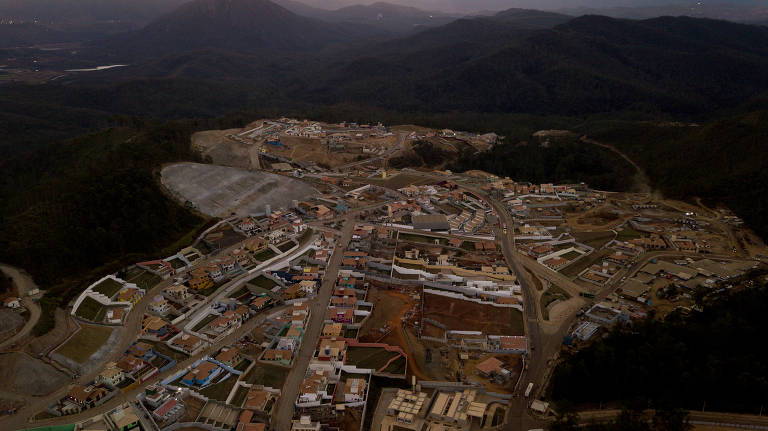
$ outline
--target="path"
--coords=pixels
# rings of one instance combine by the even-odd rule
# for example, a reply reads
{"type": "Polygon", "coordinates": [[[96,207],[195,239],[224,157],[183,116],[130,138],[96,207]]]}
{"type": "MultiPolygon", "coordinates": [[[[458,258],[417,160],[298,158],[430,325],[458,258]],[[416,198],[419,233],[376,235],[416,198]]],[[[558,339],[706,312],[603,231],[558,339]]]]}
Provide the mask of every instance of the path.
{"type": "Polygon", "coordinates": [[[628,162],[630,165],[634,167],[637,172],[639,185],[642,191],[647,193],[651,191],[648,178],[642,168],[624,153],[616,148],[615,146],[609,144],[605,144],[590,138],[585,135],[580,138],[582,142],[601,147],[609,150],[628,162]]]}
{"type": "Polygon", "coordinates": [[[19,332],[4,342],[0,343],[0,350],[4,349],[7,347],[13,347],[13,344],[27,336],[37,323],[41,315],[41,310],[38,304],[26,294],[36,288],[37,286],[29,275],[25,272],[17,268],[4,264],[0,264],[0,270],[8,276],[12,278],[18,289],[18,293],[21,299],[22,304],[30,311],[30,317],[19,332]]]}

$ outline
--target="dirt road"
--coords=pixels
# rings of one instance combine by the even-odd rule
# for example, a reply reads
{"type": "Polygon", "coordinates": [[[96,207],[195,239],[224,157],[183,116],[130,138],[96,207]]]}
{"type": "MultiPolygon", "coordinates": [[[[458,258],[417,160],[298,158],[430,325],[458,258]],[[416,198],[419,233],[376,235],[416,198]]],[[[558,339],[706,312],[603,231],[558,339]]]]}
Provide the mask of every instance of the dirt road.
{"type": "Polygon", "coordinates": [[[29,275],[22,270],[5,264],[0,264],[0,270],[8,276],[13,278],[14,284],[17,286],[22,303],[30,312],[30,318],[19,332],[4,342],[0,343],[0,350],[11,347],[18,341],[19,341],[29,334],[40,318],[41,310],[38,304],[26,295],[29,292],[38,287],[29,275]]]}

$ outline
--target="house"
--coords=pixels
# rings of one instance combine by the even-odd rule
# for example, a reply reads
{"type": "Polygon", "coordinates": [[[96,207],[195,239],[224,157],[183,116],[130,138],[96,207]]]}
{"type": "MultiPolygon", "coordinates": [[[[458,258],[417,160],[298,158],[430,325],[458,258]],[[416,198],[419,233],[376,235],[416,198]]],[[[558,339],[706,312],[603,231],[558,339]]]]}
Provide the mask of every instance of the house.
{"type": "Polygon", "coordinates": [[[254,230],[258,227],[257,223],[251,218],[247,217],[240,220],[237,225],[238,229],[239,229],[244,232],[249,233],[254,230]]]}
{"type": "Polygon", "coordinates": [[[224,272],[220,266],[214,263],[209,263],[202,268],[209,276],[214,283],[221,281],[224,277],[224,272]]]}
{"type": "Polygon", "coordinates": [[[130,355],[125,355],[116,363],[116,367],[122,370],[124,373],[134,375],[134,376],[148,365],[141,359],[130,355]]]}
{"type": "Polygon", "coordinates": [[[119,292],[117,297],[117,301],[122,302],[128,302],[134,305],[141,299],[141,294],[139,289],[131,287],[126,287],[119,292]]]}
{"type": "Polygon", "coordinates": [[[126,307],[113,307],[109,308],[105,316],[105,322],[109,324],[122,324],[125,313],[126,307]]]}
{"type": "Polygon", "coordinates": [[[203,361],[183,377],[182,382],[190,386],[193,385],[204,386],[208,384],[212,378],[218,375],[220,370],[220,366],[208,361],[203,361]]]}
{"type": "Polygon", "coordinates": [[[157,408],[162,405],[169,396],[169,394],[165,387],[158,384],[153,384],[146,387],[144,393],[145,396],[144,399],[147,404],[153,408],[157,408]]]}
{"type": "Polygon", "coordinates": [[[221,352],[214,358],[218,361],[230,367],[236,366],[242,359],[240,355],[240,350],[236,348],[232,347],[226,347],[221,350],[221,352]]]}
{"type": "Polygon", "coordinates": [[[208,277],[201,277],[193,276],[189,281],[189,287],[194,290],[200,291],[208,289],[214,286],[214,283],[212,279],[208,277]]]}
{"type": "Polygon", "coordinates": [[[270,361],[279,362],[286,364],[290,364],[292,357],[293,352],[289,350],[268,349],[264,351],[262,356],[262,360],[266,361],[270,361]]]}
{"type": "Polygon", "coordinates": [[[322,339],[319,345],[317,357],[321,361],[343,361],[346,353],[346,343],[343,339],[339,340],[333,338],[329,339],[322,339]]]}
{"type": "Polygon", "coordinates": [[[299,288],[303,291],[308,295],[313,295],[316,290],[317,286],[317,282],[313,280],[303,280],[299,282],[299,288]]]}
{"type": "Polygon", "coordinates": [[[250,310],[247,306],[243,305],[238,305],[233,311],[236,316],[243,322],[247,321],[250,317],[250,310]]]}
{"type": "Polygon", "coordinates": [[[346,380],[344,390],[344,398],[346,403],[361,402],[365,400],[366,386],[366,380],[361,378],[350,378],[346,380]]]}
{"type": "Polygon", "coordinates": [[[526,337],[522,336],[501,336],[499,340],[500,342],[500,347],[503,351],[507,351],[515,353],[525,353],[527,350],[527,341],[526,337]]]}
{"type": "Polygon", "coordinates": [[[302,381],[299,391],[299,396],[297,401],[297,405],[308,404],[321,403],[323,399],[327,399],[332,398],[333,394],[328,394],[327,392],[328,384],[327,371],[320,371],[318,370],[313,373],[302,381]]]}
{"type": "Polygon", "coordinates": [[[491,376],[502,374],[503,371],[507,371],[503,367],[504,363],[498,359],[494,357],[489,357],[489,358],[477,364],[476,368],[481,375],[488,377],[493,377],[491,376]]]}
{"type": "Polygon", "coordinates": [[[109,362],[97,377],[96,381],[111,387],[115,387],[116,386],[123,381],[126,377],[125,373],[119,368],[115,362],[109,362]]]}
{"type": "Polygon", "coordinates": [[[21,303],[19,298],[15,297],[8,297],[3,301],[3,305],[8,308],[15,309],[19,308],[21,307],[21,303]]]}
{"type": "Polygon", "coordinates": [[[330,319],[337,323],[353,323],[354,319],[354,310],[347,308],[343,308],[331,307],[329,311],[330,319]]]}
{"type": "Polygon", "coordinates": [[[325,325],[322,331],[322,337],[338,337],[342,335],[343,331],[343,324],[339,323],[330,323],[325,325]]]}
{"type": "Polygon", "coordinates": [[[188,288],[183,285],[175,285],[166,289],[165,292],[173,299],[177,301],[183,302],[189,297],[188,288]]]}
{"type": "Polygon", "coordinates": [[[159,407],[152,412],[152,415],[157,419],[163,422],[168,423],[173,421],[178,418],[183,414],[184,410],[184,405],[180,402],[174,398],[169,398],[159,407]]]}
{"type": "Polygon", "coordinates": [[[219,317],[212,321],[209,326],[214,332],[221,333],[230,329],[231,328],[235,328],[240,327],[241,321],[237,314],[233,310],[228,310],[219,317]]]}
{"type": "Polygon", "coordinates": [[[136,342],[131,345],[126,353],[138,358],[148,361],[152,359],[156,355],[153,351],[152,346],[144,342],[136,342]]]}
{"type": "Polygon", "coordinates": [[[266,405],[271,396],[271,393],[263,390],[250,389],[246,396],[246,399],[243,405],[244,409],[260,411],[264,411],[266,405]]]}
{"type": "Polygon", "coordinates": [[[283,298],[286,300],[290,300],[304,297],[307,293],[303,290],[302,290],[299,284],[295,284],[286,288],[283,293],[283,298]]]}
{"type": "Polygon", "coordinates": [[[280,337],[277,344],[276,349],[279,350],[287,350],[295,353],[298,343],[297,338],[289,337],[285,337],[280,337]]]}
{"type": "Polygon", "coordinates": [[[301,416],[301,418],[297,420],[292,420],[292,424],[291,431],[321,431],[321,422],[312,422],[311,417],[309,416],[301,416]]]}
{"type": "Polygon", "coordinates": [[[236,262],[235,258],[231,256],[225,256],[217,261],[221,269],[225,273],[230,274],[237,269],[236,262]]]}
{"type": "Polygon", "coordinates": [[[149,316],[144,319],[142,325],[142,333],[159,337],[163,337],[168,334],[169,330],[167,323],[162,319],[158,317],[154,316],[149,316]]]}
{"type": "Polygon", "coordinates": [[[272,303],[272,299],[268,296],[264,296],[256,298],[252,301],[250,305],[257,311],[262,310],[272,303]]]}
{"type": "Polygon", "coordinates": [[[102,387],[90,385],[86,386],[76,385],[70,388],[67,393],[67,398],[76,403],[82,406],[92,406],[98,401],[108,394],[108,390],[102,387]]]}
{"type": "Polygon", "coordinates": [[[149,311],[161,315],[166,315],[170,310],[170,304],[168,300],[157,294],[153,299],[149,306],[149,311]]]}
{"type": "Polygon", "coordinates": [[[183,334],[176,337],[171,341],[170,346],[178,349],[190,355],[197,351],[203,344],[203,340],[196,336],[188,334],[183,334]]]}

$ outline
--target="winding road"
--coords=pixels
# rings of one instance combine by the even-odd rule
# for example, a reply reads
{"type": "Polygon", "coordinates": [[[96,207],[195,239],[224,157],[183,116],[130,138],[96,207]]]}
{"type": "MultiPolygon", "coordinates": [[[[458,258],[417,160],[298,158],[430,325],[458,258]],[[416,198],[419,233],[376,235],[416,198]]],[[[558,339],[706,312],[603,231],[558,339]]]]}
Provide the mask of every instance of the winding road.
{"type": "Polygon", "coordinates": [[[27,296],[30,291],[37,288],[36,284],[28,274],[22,270],[5,264],[0,264],[0,270],[8,276],[12,278],[18,289],[22,304],[30,311],[30,317],[20,331],[16,334],[0,344],[0,351],[8,347],[13,347],[14,344],[28,335],[37,323],[41,315],[41,310],[38,304],[31,298],[27,296]]]}

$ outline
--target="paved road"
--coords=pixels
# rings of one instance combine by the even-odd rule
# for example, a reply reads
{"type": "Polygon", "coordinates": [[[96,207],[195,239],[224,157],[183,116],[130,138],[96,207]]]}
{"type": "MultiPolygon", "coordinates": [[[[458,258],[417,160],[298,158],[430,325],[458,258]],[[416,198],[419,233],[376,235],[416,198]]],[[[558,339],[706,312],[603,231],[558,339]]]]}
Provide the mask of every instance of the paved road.
{"type": "Polygon", "coordinates": [[[26,294],[37,287],[31,277],[25,272],[17,268],[4,264],[0,264],[0,270],[8,276],[12,278],[19,291],[19,295],[23,304],[30,312],[30,317],[27,321],[22,329],[16,334],[0,344],[0,350],[9,347],[13,347],[13,344],[29,334],[29,333],[39,320],[41,313],[39,305],[26,294]]]}
{"type": "Polygon", "coordinates": [[[300,385],[303,380],[310,361],[313,356],[325,319],[325,313],[328,307],[344,252],[351,239],[354,226],[350,216],[345,222],[342,232],[342,237],[336,244],[335,249],[325,273],[323,281],[317,295],[311,302],[311,313],[307,328],[300,347],[299,353],[286,380],[280,397],[272,418],[272,423],[275,429],[281,431],[291,429],[291,422],[294,412],[294,402],[298,398],[300,385]]]}
{"type": "Polygon", "coordinates": [[[398,141],[397,145],[393,147],[388,151],[386,153],[379,156],[367,159],[360,161],[352,162],[338,167],[335,169],[339,171],[348,169],[356,166],[361,165],[367,164],[375,161],[384,159],[388,158],[394,154],[398,151],[404,149],[403,145],[408,133],[404,132],[398,132],[398,141]]]}

